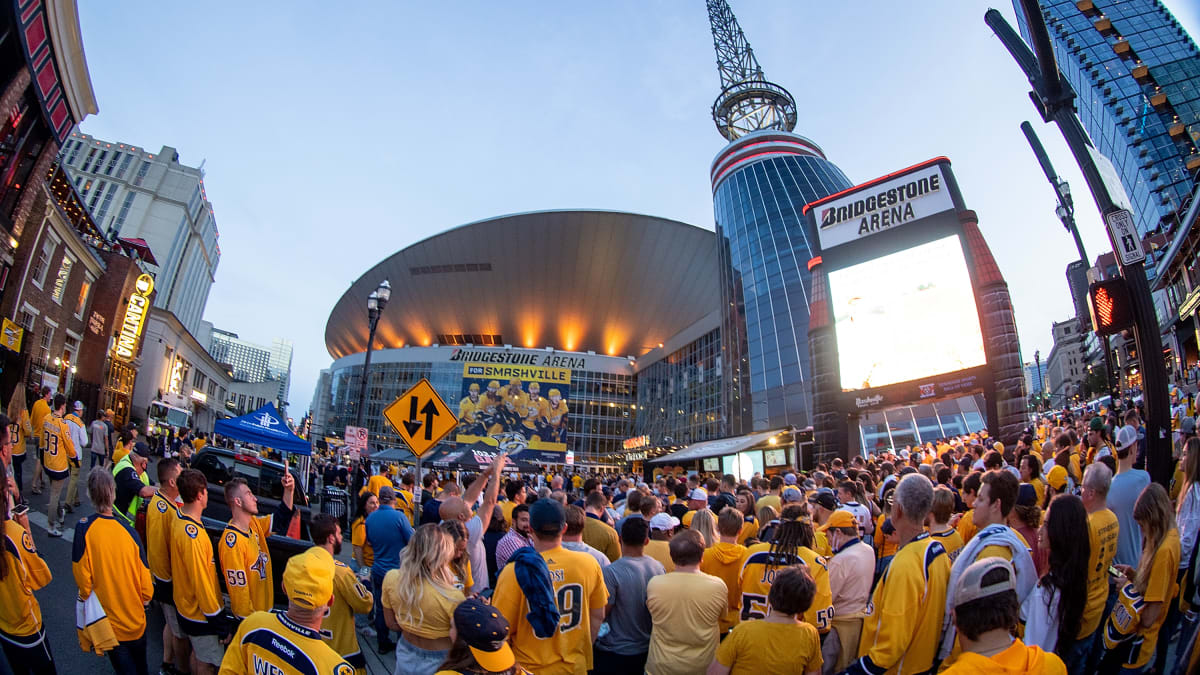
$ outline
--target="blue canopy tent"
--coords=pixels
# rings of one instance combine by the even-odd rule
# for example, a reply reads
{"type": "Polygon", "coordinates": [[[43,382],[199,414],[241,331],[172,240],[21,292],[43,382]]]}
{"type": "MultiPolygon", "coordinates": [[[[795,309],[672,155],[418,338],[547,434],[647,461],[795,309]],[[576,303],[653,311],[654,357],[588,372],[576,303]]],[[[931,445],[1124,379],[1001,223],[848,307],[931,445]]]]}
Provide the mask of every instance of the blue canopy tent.
{"type": "Polygon", "coordinates": [[[284,452],[307,456],[311,455],[311,443],[295,435],[281,418],[273,403],[269,402],[255,411],[239,417],[225,420],[218,420],[215,425],[214,433],[233,439],[264,446],[284,452]]]}

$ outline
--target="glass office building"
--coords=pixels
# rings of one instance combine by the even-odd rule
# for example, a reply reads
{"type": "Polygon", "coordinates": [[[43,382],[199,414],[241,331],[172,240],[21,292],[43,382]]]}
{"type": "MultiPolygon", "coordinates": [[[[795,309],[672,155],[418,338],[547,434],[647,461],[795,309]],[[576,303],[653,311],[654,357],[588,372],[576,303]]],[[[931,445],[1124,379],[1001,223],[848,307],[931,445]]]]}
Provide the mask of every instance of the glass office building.
{"type": "Polygon", "coordinates": [[[979,431],[986,428],[983,395],[978,394],[950,400],[904,406],[865,414],[859,419],[860,446],[866,454],[903,448],[950,437],[979,431]]]}
{"type": "Polygon", "coordinates": [[[719,329],[714,329],[644,368],[640,367],[637,374],[637,399],[636,436],[648,436],[653,445],[684,445],[723,436],[721,339],[719,329]]]}
{"type": "Polygon", "coordinates": [[[723,394],[729,436],[791,425],[803,427],[810,423],[811,389],[806,377],[809,369],[808,339],[810,277],[807,265],[819,246],[802,212],[804,204],[852,186],[849,180],[812,141],[793,133],[765,130],[745,135],[724,148],[714,160],[711,172],[720,274],[722,331],[721,350],[725,366],[723,394]]]}
{"type": "MultiPolygon", "coordinates": [[[[1137,229],[1143,234],[1171,231],[1186,210],[1200,170],[1200,50],[1160,0],[1041,0],[1041,5],[1059,67],[1077,94],[1076,105],[1081,121],[1100,152],[1113,161],[1132,206],[1137,229]]],[[[1020,32],[1028,43],[1031,37],[1019,3],[1014,1],[1020,32]]],[[[1152,278],[1156,273],[1149,258],[1146,271],[1152,278]]]]}

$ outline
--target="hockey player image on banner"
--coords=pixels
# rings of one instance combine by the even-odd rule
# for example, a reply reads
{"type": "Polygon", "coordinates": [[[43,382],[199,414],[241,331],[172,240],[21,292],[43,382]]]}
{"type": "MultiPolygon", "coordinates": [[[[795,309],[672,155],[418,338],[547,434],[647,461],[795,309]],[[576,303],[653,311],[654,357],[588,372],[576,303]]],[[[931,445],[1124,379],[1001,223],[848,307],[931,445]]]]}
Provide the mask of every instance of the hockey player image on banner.
{"type": "Polygon", "coordinates": [[[457,410],[458,424],[455,442],[468,444],[482,441],[512,452],[527,449],[564,453],[567,449],[568,427],[568,404],[571,369],[479,363],[464,363],[462,394],[457,410]]]}

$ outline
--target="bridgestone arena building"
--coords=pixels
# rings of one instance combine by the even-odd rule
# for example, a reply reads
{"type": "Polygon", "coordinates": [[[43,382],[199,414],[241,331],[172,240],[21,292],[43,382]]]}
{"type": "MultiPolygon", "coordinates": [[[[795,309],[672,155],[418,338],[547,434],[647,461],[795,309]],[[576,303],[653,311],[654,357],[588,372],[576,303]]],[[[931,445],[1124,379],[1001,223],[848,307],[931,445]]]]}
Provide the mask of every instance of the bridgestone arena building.
{"type": "MultiPolygon", "coordinates": [[[[627,439],[645,437],[637,446],[677,447],[735,434],[726,421],[723,399],[736,401],[739,385],[722,364],[718,250],[715,232],[672,220],[623,212],[571,210],[508,215],[460,226],[406,247],[379,262],[351,285],[332,309],[324,335],[333,363],[321,376],[311,408],[313,436],[341,436],[346,426],[355,424],[368,331],[366,297],[386,278],[393,292],[379,320],[372,357],[364,418],[373,451],[402,445],[381,414],[385,407],[422,378],[427,378],[460,418],[460,426],[442,445],[488,439],[496,445],[573,452],[576,465],[618,465],[642,455],[628,450],[627,439]]],[[[949,434],[983,422],[978,409],[967,411],[954,407],[935,428],[949,434]]],[[[863,446],[872,447],[889,439],[869,438],[863,446]]],[[[808,419],[788,421],[801,429],[808,419]]]]}

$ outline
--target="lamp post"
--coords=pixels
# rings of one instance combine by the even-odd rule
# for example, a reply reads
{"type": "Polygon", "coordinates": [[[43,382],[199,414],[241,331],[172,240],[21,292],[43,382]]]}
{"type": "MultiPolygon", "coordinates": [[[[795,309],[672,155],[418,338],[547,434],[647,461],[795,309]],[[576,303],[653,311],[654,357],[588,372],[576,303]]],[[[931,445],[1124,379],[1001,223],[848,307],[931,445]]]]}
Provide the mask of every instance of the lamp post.
{"type": "Polygon", "coordinates": [[[1038,377],[1038,385],[1039,393],[1043,396],[1039,397],[1044,399],[1046,394],[1040,361],[1040,350],[1035,350],[1035,366],[1038,377]]]}
{"type": "Polygon", "coordinates": [[[361,384],[356,415],[356,426],[362,427],[364,423],[367,387],[374,337],[379,318],[390,297],[390,283],[384,279],[376,290],[372,291],[367,300],[367,305],[369,324],[369,335],[361,379],[361,384]]]}

